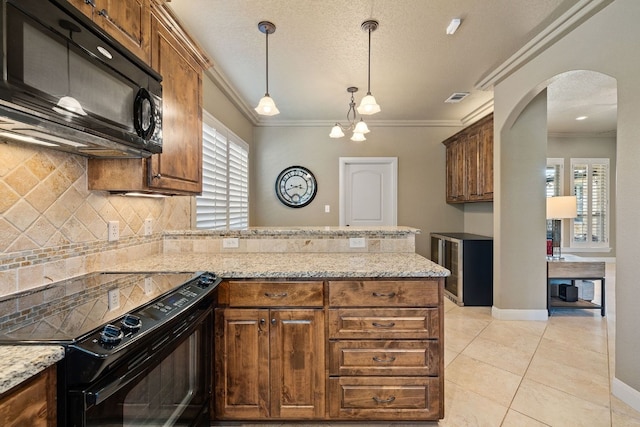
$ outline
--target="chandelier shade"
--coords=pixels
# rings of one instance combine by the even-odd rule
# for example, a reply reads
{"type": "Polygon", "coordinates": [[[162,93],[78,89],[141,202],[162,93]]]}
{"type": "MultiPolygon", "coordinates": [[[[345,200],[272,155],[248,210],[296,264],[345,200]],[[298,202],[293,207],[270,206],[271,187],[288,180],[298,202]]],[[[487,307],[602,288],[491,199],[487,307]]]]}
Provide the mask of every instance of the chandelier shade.
{"type": "Polygon", "coordinates": [[[350,140],[359,142],[366,140],[363,134],[370,132],[367,125],[362,118],[358,121],[357,121],[356,107],[355,109],[356,104],[354,98],[354,93],[358,91],[358,87],[350,87],[346,89],[351,95],[347,117],[348,125],[343,125],[339,123],[335,123],[329,135],[330,138],[340,138],[345,136],[344,131],[351,130],[354,132],[350,140]]]}

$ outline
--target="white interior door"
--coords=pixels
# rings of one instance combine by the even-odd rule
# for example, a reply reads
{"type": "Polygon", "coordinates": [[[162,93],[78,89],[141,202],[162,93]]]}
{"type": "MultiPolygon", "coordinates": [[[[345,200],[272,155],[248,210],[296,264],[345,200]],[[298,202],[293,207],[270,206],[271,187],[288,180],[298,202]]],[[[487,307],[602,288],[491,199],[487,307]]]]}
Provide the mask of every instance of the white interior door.
{"type": "Polygon", "coordinates": [[[340,222],[340,226],[397,226],[397,157],[340,157],[339,175],[340,222]]]}

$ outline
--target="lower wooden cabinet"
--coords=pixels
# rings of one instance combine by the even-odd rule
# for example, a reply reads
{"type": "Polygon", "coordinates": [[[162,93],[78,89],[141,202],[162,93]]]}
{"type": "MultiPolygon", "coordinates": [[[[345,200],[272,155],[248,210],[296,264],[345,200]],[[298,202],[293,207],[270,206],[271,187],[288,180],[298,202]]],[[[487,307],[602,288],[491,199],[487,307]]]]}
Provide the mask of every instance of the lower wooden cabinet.
{"type": "Polygon", "coordinates": [[[0,396],[0,425],[4,427],[55,427],[57,423],[56,418],[56,366],[51,366],[44,371],[0,396]]]}
{"type": "Polygon", "coordinates": [[[215,418],[219,420],[321,420],[416,421],[437,420],[444,417],[443,338],[443,279],[428,280],[263,281],[240,280],[223,282],[220,286],[215,319],[215,418]]]}
{"type": "Polygon", "coordinates": [[[319,419],[325,416],[325,376],[324,315],[322,309],[243,309],[227,308],[216,310],[215,413],[218,419],[239,419],[254,420],[268,418],[293,419],[319,419]]]}

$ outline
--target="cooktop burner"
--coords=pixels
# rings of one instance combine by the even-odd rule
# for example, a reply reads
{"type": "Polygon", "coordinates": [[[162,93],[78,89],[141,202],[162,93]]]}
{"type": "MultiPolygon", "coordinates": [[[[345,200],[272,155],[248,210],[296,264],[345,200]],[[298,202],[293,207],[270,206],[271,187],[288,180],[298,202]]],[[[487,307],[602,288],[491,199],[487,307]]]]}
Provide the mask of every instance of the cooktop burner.
{"type": "Polygon", "coordinates": [[[17,305],[25,308],[10,316],[0,318],[0,343],[34,343],[43,342],[71,344],[79,341],[92,332],[102,335],[96,340],[104,347],[115,346],[122,340],[122,336],[132,336],[141,330],[145,331],[179,312],[182,306],[200,297],[218,278],[212,273],[142,273],[111,273],[101,272],[59,282],[33,292],[24,293],[18,297],[17,305]],[[100,332],[95,330],[111,323],[115,323],[100,332]],[[28,301],[38,302],[26,308],[28,301]]]}

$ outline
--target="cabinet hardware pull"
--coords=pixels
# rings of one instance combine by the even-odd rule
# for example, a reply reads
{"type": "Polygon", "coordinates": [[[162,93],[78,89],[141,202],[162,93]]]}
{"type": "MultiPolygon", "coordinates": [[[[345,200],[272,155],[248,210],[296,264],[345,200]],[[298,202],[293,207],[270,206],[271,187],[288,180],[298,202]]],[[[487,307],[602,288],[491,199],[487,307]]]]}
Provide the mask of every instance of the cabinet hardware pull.
{"type": "Polygon", "coordinates": [[[273,318],[271,320],[272,325],[276,325],[276,320],[277,319],[273,318]]]}
{"type": "Polygon", "coordinates": [[[260,324],[263,325],[266,323],[266,320],[263,318],[260,319],[260,324]]]}
{"type": "Polygon", "coordinates": [[[163,176],[159,173],[157,174],[152,175],[152,178],[155,179],[161,179],[162,177],[163,176]]]}
{"type": "Polygon", "coordinates": [[[279,293],[272,293],[266,292],[263,294],[267,297],[272,298],[282,298],[288,296],[288,294],[287,292],[279,293]]]}
{"type": "Polygon", "coordinates": [[[372,325],[377,328],[391,328],[395,326],[395,322],[391,322],[386,324],[376,323],[378,322],[372,322],[372,325]]]}
{"type": "Polygon", "coordinates": [[[392,298],[396,296],[396,294],[395,292],[385,293],[374,292],[371,294],[375,297],[385,297],[392,298]]]}
{"type": "Polygon", "coordinates": [[[85,4],[89,5],[93,8],[97,7],[96,6],[95,4],[95,0],[85,0],[85,4]]]}
{"type": "Polygon", "coordinates": [[[374,362],[383,363],[391,363],[395,361],[396,359],[395,355],[391,357],[386,359],[383,359],[376,356],[375,356],[372,358],[374,362]]]}
{"type": "Polygon", "coordinates": [[[375,402],[379,404],[382,403],[390,403],[396,400],[395,396],[392,396],[386,399],[381,399],[375,396],[372,397],[372,398],[375,402]]]}
{"type": "Polygon", "coordinates": [[[101,9],[98,13],[98,15],[102,16],[107,19],[109,19],[109,17],[108,13],[106,9],[101,9]]]}

